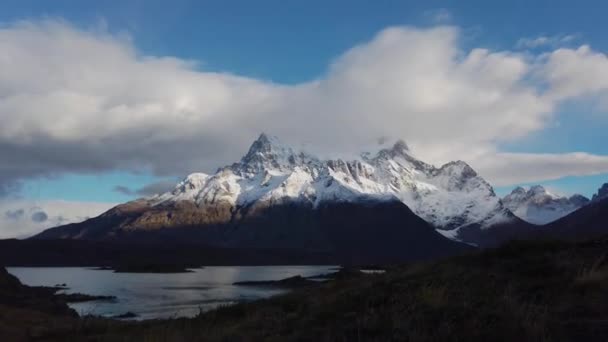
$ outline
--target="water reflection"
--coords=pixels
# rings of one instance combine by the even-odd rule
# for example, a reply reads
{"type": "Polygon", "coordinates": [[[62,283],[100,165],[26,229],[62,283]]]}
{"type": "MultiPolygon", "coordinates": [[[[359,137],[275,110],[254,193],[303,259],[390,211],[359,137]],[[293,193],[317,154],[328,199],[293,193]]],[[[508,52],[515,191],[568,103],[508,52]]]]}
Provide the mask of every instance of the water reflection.
{"type": "Polygon", "coordinates": [[[137,319],[180,317],[192,317],[200,312],[241,301],[248,301],[267,297],[283,293],[282,289],[256,287],[232,286],[234,282],[244,281],[277,280],[298,275],[306,277],[333,271],[336,266],[231,266],[229,267],[208,267],[197,269],[190,273],[166,274],[149,274],[115,273],[109,270],[96,270],[85,268],[8,268],[9,272],[15,275],[25,284],[33,286],[52,286],[65,283],[69,288],[66,293],[82,293],[94,295],[109,295],[118,297],[116,302],[91,302],[70,304],[81,315],[91,314],[109,317],[130,312],[138,314],[137,319]]]}

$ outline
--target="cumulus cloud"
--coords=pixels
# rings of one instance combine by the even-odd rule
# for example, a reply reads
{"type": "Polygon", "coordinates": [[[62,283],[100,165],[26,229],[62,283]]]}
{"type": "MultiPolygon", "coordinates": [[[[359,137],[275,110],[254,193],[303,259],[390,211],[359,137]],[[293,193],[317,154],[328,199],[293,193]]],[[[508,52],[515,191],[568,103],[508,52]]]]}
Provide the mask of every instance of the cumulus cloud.
{"type": "MultiPolygon", "coordinates": [[[[569,81],[578,80],[576,70],[604,64],[604,56],[586,47],[577,50],[559,49],[550,54],[533,57],[511,51],[494,51],[480,48],[462,49],[460,42],[461,31],[452,25],[429,28],[395,27],[384,29],[370,41],[353,47],[332,62],[327,73],[312,81],[294,85],[286,85],[208,70],[192,61],[141,54],[131,40],[98,30],[82,30],[60,21],[26,22],[0,26],[0,155],[4,158],[0,168],[0,188],[16,184],[20,179],[68,172],[95,172],[118,169],[151,171],[158,175],[174,176],[196,171],[209,172],[240,157],[254,138],[262,131],[279,136],[285,141],[326,155],[352,153],[382,136],[404,138],[419,157],[434,164],[456,159],[470,161],[497,183],[518,182],[531,177],[514,178],[514,169],[508,163],[500,170],[494,166],[502,156],[496,148],[500,143],[518,139],[548,126],[560,101],[603,89],[605,77],[590,83],[582,81],[571,89],[569,81]],[[573,62],[569,70],[559,69],[562,62],[573,62]]],[[[603,165],[575,169],[580,174],[596,173],[603,165]]],[[[116,188],[122,192],[151,193],[150,189],[116,188]]],[[[538,181],[555,174],[537,172],[538,181]]],[[[568,162],[580,162],[567,157],[568,162]]]]}
{"type": "Polygon", "coordinates": [[[91,217],[97,216],[115,205],[111,203],[83,202],[79,202],[52,200],[42,201],[18,200],[0,200],[0,212],[5,212],[4,218],[0,216],[0,239],[9,238],[22,238],[30,236],[40,232],[45,229],[64,224],[83,221],[91,217]]]}
{"type": "Polygon", "coordinates": [[[592,50],[588,45],[583,45],[576,49],[559,49],[542,56],[544,62],[539,71],[542,78],[550,87],[549,95],[555,100],[565,99],[584,96],[594,96],[601,95],[605,98],[608,94],[608,57],[603,53],[592,50]]]}

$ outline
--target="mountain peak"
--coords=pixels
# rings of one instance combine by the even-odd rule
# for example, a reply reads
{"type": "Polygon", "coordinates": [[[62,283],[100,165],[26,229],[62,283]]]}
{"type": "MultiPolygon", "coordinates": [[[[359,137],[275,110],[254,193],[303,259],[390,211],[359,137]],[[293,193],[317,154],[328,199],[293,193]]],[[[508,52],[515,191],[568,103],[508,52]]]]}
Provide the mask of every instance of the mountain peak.
{"type": "Polygon", "coordinates": [[[547,190],[541,185],[533,185],[535,186],[531,186],[529,192],[530,193],[534,195],[539,194],[548,194],[547,190]]]}
{"type": "Polygon", "coordinates": [[[262,158],[268,158],[274,156],[280,155],[293,154],[292,149],[283,145],[277,137],[268,135],[263,132],[252,144],[249,149],[247,153],[243,158],[244,161],[248,161],[257,159],[262,158]]]}
{"type": "Polygon", "coordinates": [[[521,186],[517,186],[517,187],[513,189],[509,195],[507,195],[508,198],[513,199],[517,198],[523,200],[535,199],[540,200],[544,200],[548,198],[557,199],[562,197],[551,193],[545,188],[541,185],[534,185],[527,188],[527,189],[521,186]]]}
{"type": "Polygon", "coordinates": [[[569,197],[561,196],[550,192],[544,187],[540,185],[534,185],[527,190],[522,187],[517,187],[509,194],[502,199],[503,204],[517,216],[524,220],[534,224],[545,224],[558,219],[587,204],[590,201],[582,195],[573,195],[569,197]]]}
{"type": "Polygon", "coordinates": [[[404,158],[408,160],[412,160],[416,159],[410,155],[410,151],[409,147],[403,139],[399,139],[391,143],[385,138],[382,138],[378,141],[380,148],[375,155],[368,152],[361,155],[372,157],[376,157],[393,158],[400,157],[404,158]]]}
{"type": "Polygon", "coordinates": [[[593,201],[598,201],[603,199],[608,198],[608,183],[605,183],[599,188],[597,193],[593,195],[592,200],[593,201]]]}
{"type": "Polygon", "coordinates": [[[511,194],[525,194],[527,192],[526,189],[520,186],[518,186],[512,190],[511,194]]]}
{"type": "Polygon", "coordinates": [[[279,150],[285,148],[281,144],[278,138],[274,136],[270,136],[265,133],[261,133],[257,139],[253,142],[248,151],[247,155],[258,153],[266,153],[271,152],[274,150],[279,150]]]}
{"type": "Polygon", "coordinates": [[[295,152],[292,148],[282,144],[277,137],[262,133],[251,145],[246,155],[242,158],[240,162],[233,165],[233,170],[237,172],[254,173],[263,170],[267,170],[271,169],[283,171],[292,170],[295,166],[303,164],[313,158],[301,152],[295,152]]]}
{"type": "Polygon", "coordinates": [[[465,162],[461,160],[453,161],[447,163],[442,166],[439,170],[445,172],[447,169],[452,174],[456,173],[467,179],[472,178],[477,176],[477,172],[465,162]]]}
{"type": "Polygon", "coordinates": [[[408,146],[404,140],[400,139],[394,143],[394,144],[391,150],[395,152],[402,153],[407,153],[410,151],[408,146]]]}
{"type": "Polygon", "coordinates": [[[589,203],[590,201],[588,198],[582,195],[578,194],[575,194],[571,196],[570,195],[569,200],[570,202],[581,207],[589,203]]]}

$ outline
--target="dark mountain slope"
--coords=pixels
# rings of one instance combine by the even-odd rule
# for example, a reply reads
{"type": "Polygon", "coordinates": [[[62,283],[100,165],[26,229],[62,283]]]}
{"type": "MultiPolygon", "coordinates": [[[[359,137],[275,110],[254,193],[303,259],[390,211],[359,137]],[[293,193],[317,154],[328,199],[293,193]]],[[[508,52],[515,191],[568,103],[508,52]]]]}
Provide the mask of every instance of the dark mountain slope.
{"type": "Polygon", "coordinates": [[[34,240],[66,239],[92,241],[119,242],[123,244],[148,244],[181,245],[185,244],[237,249],[279,249],[329,255],[332,262],[345,263],[389,263],[451,255],[469,249],[466,245],[448,240],[436,232],[430,224],[418,217],[399,201],[371,201],[352,203],[325,203],[316,208],[295,203],[263,208],[245,208],[221,220],[214,217],[212,223],[202,224],[207,218],[193,216],[202,212],[177,207],[147,210],[135,207],[128,210],[118,207],[100,216],[81,223],[50,229],[34,237],[34,240]],[[134,226],[132,222],[142,222],[142,216],[150,217],[156,215],[164,217],[169,221],[166,226],[134,226]]]}
{"type": "Polygon", "coordinates": [[[552,237],[568,239],[581,240],[608,234],[608,198],[596,200],[574,212],[550,224],[543,227],[543,233],[552,237]]]}
{"type": "Polygon", "coordinates": [[[523,240],[535,238],[538,234],[540,227],[529,223],[516,217],[511,220],[511,221],[499,223],[486,228],[482,228],[477,224],[473,224],[461,227],[459,230],[458,238],[484,248],[494,248],[512,240],[523,240]]]}

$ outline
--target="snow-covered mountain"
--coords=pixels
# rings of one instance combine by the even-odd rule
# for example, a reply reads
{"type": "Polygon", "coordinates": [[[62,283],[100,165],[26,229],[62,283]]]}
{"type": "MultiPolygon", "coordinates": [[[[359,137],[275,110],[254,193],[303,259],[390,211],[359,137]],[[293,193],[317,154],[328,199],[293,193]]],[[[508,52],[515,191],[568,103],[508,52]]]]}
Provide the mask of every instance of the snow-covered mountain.
{"type": "Polygon", "coordinates": [[[412,211],[443,232],[474,223],[487,226],[510,220],[512,216],[504,208],[490,185],[463,161],[450,162],[438,168],[414,158],[403,140],[388,146],[381,146],[376,153],[362,153],[359,159],[349,160],[336,159],[322,160],[304,152],[297,151],[280,143],[277,138],[262,134],[251,146],[247,154],[237,163],[221,168],[213,176],[200,173],[191,174],[172,191],[147,199],[152,206],[160,206],[183,201],[191,201],[200,207],[211,206],[221,203],[234,207],[265,206],[288,203],[306,203],[315,207],[324,202],[346,202],[400,200],[408,206],[412,211]]]}
{"type": "Polygon", "coordinates": [[[556,195],[548,191],[540,185],[536,185],[526,189],[522,187],[517,187],[509,194],[502,199],[504,206],[510,210],[518,217],[530,223],[541,225],[549,223],[567,215],[576,210],[589,203],[589,199],[583,196],[578,194],[568,197],[556,195]]]}
{"type": "Polygon", "coordinates": [[[355,256],[362,258],[356,261],[401,260],[449,254],[467,247],[448,239],[484,246],[496,244],[513,236],[513,226],[527,225],[506,209],[489,184],[464,162],[457,161],[436,167],[416,159],[403,141],[380,145],[375,152],[366,152],[351,160],[337,159],[323,159],[281,144],[277,138],[261,134],[239,162],[218,169],[214,174],[194,173],[186,177],[172,191],[122,204],[95,218],[76,224],[53,228],[33,237],[37,239],[69,239],[133,241],[192,243],[233,248],[278,248],[328,253],[352,263],[355,256]]]}

